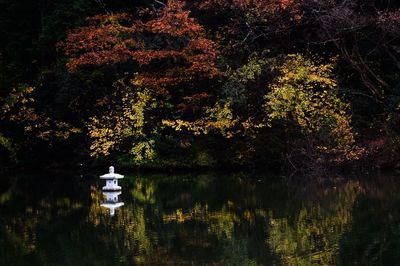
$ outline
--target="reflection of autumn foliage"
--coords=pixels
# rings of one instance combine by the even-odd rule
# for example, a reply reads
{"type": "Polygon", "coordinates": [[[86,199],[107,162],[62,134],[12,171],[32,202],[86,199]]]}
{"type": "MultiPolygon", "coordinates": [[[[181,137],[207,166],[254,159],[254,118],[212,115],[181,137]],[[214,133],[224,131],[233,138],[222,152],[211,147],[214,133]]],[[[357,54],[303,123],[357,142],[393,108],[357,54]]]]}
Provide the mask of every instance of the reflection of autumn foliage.
{"type": "Polygon", "coordinates": [[[133,20],[128,15],[123,13],[106,16],[96,16],[89,19],[89,25],[76,29],[69,34],[65,42],[59,45],[71,59],[68,64],[69,70],[74,71],[81,67],[88,66],[97,66],[114,65],[122,63],[138,63],[140,71],[135,80],[150,88],[161,89],[202,78],[212,78],[219,74],[215,63],[218,53],[216,44],[205,37],[205,29],[189,16],[189,11],[184,10],[184,2],[171,0],[166,7],[158,11],[143,11],[152,17],[149,21],[133,20]],[[153,64],[158,64],[153,69],[153,64]]]}
{"type": "Polygon", "coordinates": [[[320,191],[312,191],[317,193],[310,197],[315,197],[316,194],[321,193],[320,198],[309,203],[308,201],[290,216],[284,217],[278,217],[273,213],[271,213],[268,227],[269,235],[267,242],[270,246],[281,258],[285,265],[335,265],[339,251],[339,245],[341,237],[351,225],[352,221],[352,209],[358,196],[364,192],[360,183],[356,181],[352,181],[344,184],[339,184],[339,188],[334,190],[328,188],[320,191]]]}

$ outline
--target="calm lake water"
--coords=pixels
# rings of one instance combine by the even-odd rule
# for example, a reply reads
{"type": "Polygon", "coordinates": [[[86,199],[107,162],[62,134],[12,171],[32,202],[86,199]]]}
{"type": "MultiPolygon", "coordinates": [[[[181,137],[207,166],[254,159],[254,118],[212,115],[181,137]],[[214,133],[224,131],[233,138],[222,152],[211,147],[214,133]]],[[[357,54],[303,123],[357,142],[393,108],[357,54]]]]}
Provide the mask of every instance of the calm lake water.
{"type": "Polygon", "coordinates": [[[97,176],[104,173],[78,176],[63,174],[21,175],[2,176],[0,189],[0,265],[218,265],[400,265],[400,174],[389,174],[355,178],[329,177],[334,181],[290,182],[277,175],[243,174],[226,174],[174,175],[165,174],[151,175],[127,174],[120,182],[123,194],[111,196],[125,205],[116,209],[114,216],[110,215],[110,210],[102,206],[106,199],[101,189],[104,184],[97,176]]]}

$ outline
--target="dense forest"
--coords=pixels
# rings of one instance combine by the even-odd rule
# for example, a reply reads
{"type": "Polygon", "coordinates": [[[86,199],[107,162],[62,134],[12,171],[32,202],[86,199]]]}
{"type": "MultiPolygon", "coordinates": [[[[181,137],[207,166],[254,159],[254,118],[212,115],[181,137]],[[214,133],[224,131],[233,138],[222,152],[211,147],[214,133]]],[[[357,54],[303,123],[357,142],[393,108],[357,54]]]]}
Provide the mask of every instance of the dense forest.
{"type": "Polygon", "coordinates": [[[372,167],[397,167],[400,154],[400,2],[392,0],[172,0],[165,1],[57,0],[51,1],[1,0],[0,5],[0,153],[2,166],[33,164],[37,166],[51,163],[112,161],[124,166],[150,168],[282,167],[290,170],[307,171],[361,165],[372,167]]]}

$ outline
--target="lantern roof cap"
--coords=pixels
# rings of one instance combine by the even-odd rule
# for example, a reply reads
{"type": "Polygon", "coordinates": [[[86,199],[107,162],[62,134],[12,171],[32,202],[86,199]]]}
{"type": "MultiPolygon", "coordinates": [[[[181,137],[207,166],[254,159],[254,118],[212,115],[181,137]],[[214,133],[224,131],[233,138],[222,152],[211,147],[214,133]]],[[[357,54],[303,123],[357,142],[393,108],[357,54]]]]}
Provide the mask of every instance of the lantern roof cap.
{"type": "Polygon", "coordinates": [[[100,176],[101,179],[120,179],[124,178],[124,176],[116,173],[114,172],[114,168],[115,167],[111,166],[109,168],[109,173],[105,174],[100,176]]]}

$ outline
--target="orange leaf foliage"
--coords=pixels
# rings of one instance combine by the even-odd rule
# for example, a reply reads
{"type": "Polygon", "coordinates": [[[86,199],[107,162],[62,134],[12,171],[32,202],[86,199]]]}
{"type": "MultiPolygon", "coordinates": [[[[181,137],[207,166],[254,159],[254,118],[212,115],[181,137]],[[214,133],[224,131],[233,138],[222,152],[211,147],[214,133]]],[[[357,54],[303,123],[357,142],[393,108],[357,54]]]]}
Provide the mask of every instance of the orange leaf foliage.
{"type": "Polygon", "coordinates": [[[76,71],[79,67],[90,66],[104,66],[130,62],[137,62],[139,69],[136,81],[147,87],[157,89],[161,92],[171,86],[200,79],[208,79],[217,76],[219,72],[215,62],[218,56],[217,45],[212,41],[205,38],[205,29],[189,16],[190,12],[184,9],[185,2],[178,0],[169,0],[166,7],[155,12],[148,12],[154,17],[148,21],[132,20],[128,14],[121,13],[108,16],[104,15],[88,18],[89,25],[77,29],[71,32],[65,41],[59,45],[69,58],[68,67],[70,71],[76,71]]]}
{"type": "Polygon", "coordinates": [[[189,17],[190,12],[184,9],[185,2],[176,0],[169,0],[167,6],[163,9],[157,13],[157,18],[146,23],[145,27],[149,32],[158,33],[165,33],[170,35],[174,37],[180,37],[187,36],[191,38],[196,38],[204,34],[204,30],[194,19],[189,17]]]}

